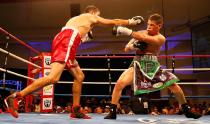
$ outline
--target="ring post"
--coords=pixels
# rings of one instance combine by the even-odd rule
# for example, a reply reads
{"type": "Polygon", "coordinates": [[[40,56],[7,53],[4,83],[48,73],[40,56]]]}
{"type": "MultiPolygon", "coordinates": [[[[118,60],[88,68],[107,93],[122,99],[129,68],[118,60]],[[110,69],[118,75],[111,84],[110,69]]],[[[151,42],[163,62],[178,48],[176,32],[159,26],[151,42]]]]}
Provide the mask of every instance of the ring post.
{"type": "MultiPolygon", "coordinates": [[[[48,85],[44,87],[43,88],[41,92],[41,112],[52,112],[53,110],[54,93],[54,86],[55,85],[51,84],[49,85],[48,85]]],[[[42,63],[42,68],[43,66],[42,73],[42,77],[43,77],[47,76],[50,72],[51,68],[50,70],[51,58],[51,53],[42,53],[42,58],[43,56],[42,63]]]]}

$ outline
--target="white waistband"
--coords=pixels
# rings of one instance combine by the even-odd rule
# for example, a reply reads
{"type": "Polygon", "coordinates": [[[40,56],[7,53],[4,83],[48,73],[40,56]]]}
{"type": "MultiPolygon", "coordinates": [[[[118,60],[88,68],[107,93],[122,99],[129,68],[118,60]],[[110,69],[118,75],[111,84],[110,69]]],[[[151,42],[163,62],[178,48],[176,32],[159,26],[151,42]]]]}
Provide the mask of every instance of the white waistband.
{"type": "Polygon", "coordinates": [[[62,31],[66,29],[71,29],[77,32],[79,32],[78,29],[70,27],[64,27],[63,26],[62,31]]]}

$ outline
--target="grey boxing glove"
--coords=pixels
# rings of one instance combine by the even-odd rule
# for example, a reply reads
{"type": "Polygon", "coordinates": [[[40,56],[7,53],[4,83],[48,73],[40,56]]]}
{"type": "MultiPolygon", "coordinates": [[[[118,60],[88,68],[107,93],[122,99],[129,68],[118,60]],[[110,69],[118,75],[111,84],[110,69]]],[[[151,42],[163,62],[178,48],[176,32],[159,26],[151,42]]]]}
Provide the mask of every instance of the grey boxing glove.
{"type": "Polygon", "coordinates": [[[131,35],[133,31],[130,29],[125,27],[119,26],[115,26],[114,28],[113,26],[112,34],[116,36],[126,35],[129,36],[131,35]]]}
{"type": "Polygon", "coordinates": [[[129,21],[129,25],[140,25],[138,24],[144,23],[144,18],[141,16],[136,16],[132,17],[132,18],[127,21],[129,21]]]}

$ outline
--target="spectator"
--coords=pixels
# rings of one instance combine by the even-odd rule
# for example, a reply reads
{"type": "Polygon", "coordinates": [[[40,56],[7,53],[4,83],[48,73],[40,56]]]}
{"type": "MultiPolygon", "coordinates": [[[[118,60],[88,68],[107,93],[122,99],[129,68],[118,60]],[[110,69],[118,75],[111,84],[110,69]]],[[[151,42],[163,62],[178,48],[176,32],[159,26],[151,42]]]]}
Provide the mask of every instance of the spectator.
{"type": "Polygon", "coordinates": [[[154,115],[160,115],[162,113],[159,112],[157,107],[155,106],[151,109],[151,113],[149,114],[154,115]]]}
{"type": "Polygon", "coordinates": [[[207,110],[206,115],[210,115],[210,105],[209,103],[207,110]]]}
{"type": "Polygon", "coordinates": [[[64,113],[65,112],[61,106],[57,106],[56,111],[56,113],[64,113]]]}
{"type": "Polygon", "coordinates": [[[90,113],[89,112],[89,107],[87,106],[86,105],[83,109],[83,113],[86,114],[90,113]]]}
{"type": "Polygon", "coordinates": [[[122,114],[126,114],[133,115],[134,114],[131,109],[128,105],[122,105],[121,109],[122,108],[121,110],[122,114]]]}
{"type": "Polygon", "coordinates": [[[105,106],[104,110],[104,114],[108,114],[110,111],[109,112],[109,107],[107,106],[105,106]]]}
{"type": "Polygon", "coordinates": [[[169,113],[169,111],[167,107],[165,106],[162,110],[162,114],[168,115],[169,113]]]}
{"type": "Polygon", "coordinates": [[[39,113],[40,111],[40,103],[36,104],[35,105],[35,112],[39,113]]]}
{"type": "Polygon", "coordinates": [[[67,113],[71,113],[71,107],[73,106],[67,105],[69,106],[65,107],[65,112],[67,113]]]}
{"type": "Polygon", "coordinates": [[[207,111],[207,103],[204,101],[202,104],[201,108],[202,114],[203,115],[205,115],[207,111]]]}
{"type": "Polygon", "coordinates": [[[176,114],[176,109],[171,106],[171,107],[168,108],[168,114],[171,115],[176,114]]]}
{"type": "Polygon", "coordinates": [[[2,108],[3,110],[3,99],[0,93],[0,113],[4,112],[3,111],[2,108]]]}
{"type": "Polygon", "coordinates": [[[101,106],[100,106],[95,109],[95,113],[100,114],[104,113],[103,112],[103,110],[101,106]]]}

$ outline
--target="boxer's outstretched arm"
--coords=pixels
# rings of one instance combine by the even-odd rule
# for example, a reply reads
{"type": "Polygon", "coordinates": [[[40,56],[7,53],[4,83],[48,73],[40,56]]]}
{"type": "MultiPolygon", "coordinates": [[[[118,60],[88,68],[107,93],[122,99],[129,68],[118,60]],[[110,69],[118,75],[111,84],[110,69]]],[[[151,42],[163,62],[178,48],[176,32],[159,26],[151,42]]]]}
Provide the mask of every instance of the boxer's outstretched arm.
{"type": "Polygon", "coordinates": [[[95,16],[95,17],[97,21],[96,22],[97,24],[108,25],[114,25],[112,26],[117,25],[119,26],[120,25],[124,26],[129,25],[139,25],[139,24],[144,22],[143,19],[144,18],[140,16],[136,16],[132,18],[127,20],[123,19],[106,19],[99,16],[95,16]]]}
{"type": "Polygon", "coordinates": [[[123,26],[129,25],[129,21],[128,20],[120,19],[107,19],[97,16],[97,24],[102,25],[114,25],[112,26],[117,25],[125,25],[123,26]]]}

